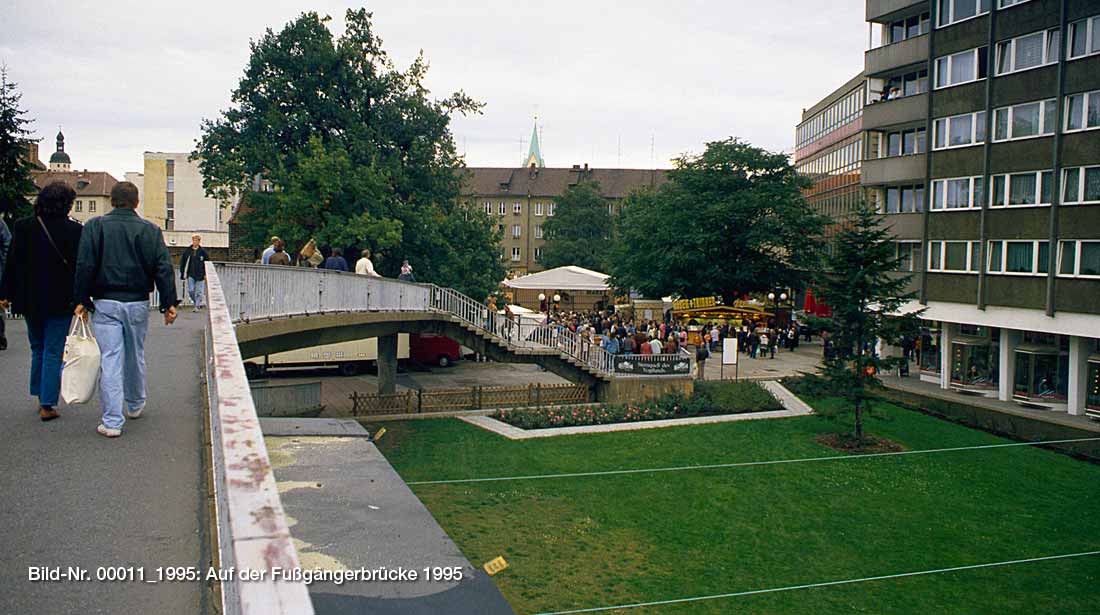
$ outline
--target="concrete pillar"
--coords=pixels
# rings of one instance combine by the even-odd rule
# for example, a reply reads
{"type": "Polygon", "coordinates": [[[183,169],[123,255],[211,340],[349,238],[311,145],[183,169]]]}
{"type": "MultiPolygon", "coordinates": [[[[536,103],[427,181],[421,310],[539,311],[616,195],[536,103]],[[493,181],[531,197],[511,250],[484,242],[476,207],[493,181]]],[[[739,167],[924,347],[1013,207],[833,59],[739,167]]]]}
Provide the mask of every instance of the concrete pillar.
{"type": "Polygon", "coordinates": [[[1070,336],[1069,344],[1068,395],[1067,403],[1068,407],[1068,413],[1072,415],[1084,415],[1085,411],[1088,360],[1090,339],[1077,336],[1070,336]]]}
{"type": "Polygon", "coordinates": [[[941,329],[941,367],[941,379],[940,383],[941,389],[950,389],[950,382],[952,351],[951,343],[953,338],[953,329],[956,325],[950,323],[944,322],[941,329]]]}
{"type": "Polygon", "coordinates": [[[1014,387],[1016,347],[1021,336],[1019,332],[1005,328],[1000,328],[999,354],[998,399],[1002,401],[1012,401],[1014,387]]]}
{"type": "Polygon", "coordinates": [[[394,394],[396,389],[398,334],[377,337],[377,360],[378,392],[382,394],[394,394]]]}

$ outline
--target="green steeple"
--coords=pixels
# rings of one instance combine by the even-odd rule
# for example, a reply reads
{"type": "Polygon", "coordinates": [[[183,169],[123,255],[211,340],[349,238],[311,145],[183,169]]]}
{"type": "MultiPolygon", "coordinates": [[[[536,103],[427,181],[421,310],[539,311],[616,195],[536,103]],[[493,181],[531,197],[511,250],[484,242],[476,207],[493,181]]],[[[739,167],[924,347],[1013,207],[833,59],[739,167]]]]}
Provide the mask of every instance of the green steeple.
{"type": "Polygon", "coordinates": [[[544,163],[540,149],[538,136],[537,117],[533,128],[529,151],[524,163],[525,167],[535,166],[537,168],[544,168],[544,163]]]}

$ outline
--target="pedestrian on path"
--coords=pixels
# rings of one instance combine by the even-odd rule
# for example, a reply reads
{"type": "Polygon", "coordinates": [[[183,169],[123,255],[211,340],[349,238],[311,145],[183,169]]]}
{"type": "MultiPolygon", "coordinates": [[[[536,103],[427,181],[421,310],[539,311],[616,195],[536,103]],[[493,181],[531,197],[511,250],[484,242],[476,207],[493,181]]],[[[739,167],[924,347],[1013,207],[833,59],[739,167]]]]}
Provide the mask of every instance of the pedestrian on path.
{"type": "Polygon", "coordinates": [[[696,349],[697,377],[698,380],[704,380],[705,378],[704,374],[705,362],[709,354],[709,350],[705,344],[700,344],[696,349]]]}
{"type": "Polygon", "coordinates": [[[272,236],[271,241],[271,245],[263,251],[261,258],[261,264],[268,265],[271,257],[275,253],[275,249],[279,242],[280,242],[280,238],[277,236],[272,236]]]}
{"type": "MultiPolygon", "coordinates": [[[[12,237],[9,228],[2,218],[0,218],[0,283],[2,283],[4,273],[6,256],[11,244],[12,237]]],[[[4,313],[5,308],[0,309],[0,351],[7,349],[7,341],[5,328],[4,313]]]]}
{"type": "Polygon", "coordinates": [[[337,247],[332,249],[332,255],[325,260],[322,269],[341,271],[347,272],[349,269],[347,263],[342,254],[342,249],[337,247]]]}
{"type": "Polygon", "coordinates": [[[209,259],[208,255],[201,245],[201,236],[195,233],[192,237],[192,245],[181,258],[180,267],[180,275],[186,284],[186,291],[192,302],[193,310],[197,311],[205,305],[205,283],[205,264],[209,259]]]}
{"type": "Polygon", "coordinates": [[[125,418],[138,419],[143,415],[147,400],[144,346],[149,317],[149,294],[156,285],[166,326],[176,320],[178,302],[173,276],[173,269],[161,229],[137,216],[139,200],[137,187],[131,182],[119,182],[111,191],[112,212],[89,220],[79,244],[74,291],[76,302],[75,315],[86,320],[90,314],[101,353],[100,397],[102,409],[102,421],[96,432],[110,438],[120,437],[125,418]]]}
{"type": "Polygon", "coordinates": [[[371,252],[368,248],[361,251],[361,257],[357,262],[355,268],[355,274],[366,275],[376,277],[382,277],[376,271],[371,260],[371,252]]]}
{"type": "Polygon", "coordinates": [[[400,280],[415,283],[415,279],[412,268],[408,260],[403,260],[398,278],[400,280]]]}
{"type": "Polygon", "coordinates": [[[65,339],[70,325],[73,300],[72,278],[82,231],[81,225],[69,219],[68,215],[76,196],[75,191],[64,182],[55,181],[43,188],[36,197],[33,216],[13,223],[13,236],[4,271],[0,279],[0,310],[11,307],[13,312],[24,315],[31,352],[30,395],[38,397],[40,419],[45,422],[59,417],[56,408],[60,394],[60,376],[65,339]]]}
{"type": "Polygon", "coordinates": [[[286,251],[284,241],[280,239],[276,242],[274,247],[275,249],[268,260],[268,265],[281,266],[290,266],[292,263],[290,255],[286,251]]]}

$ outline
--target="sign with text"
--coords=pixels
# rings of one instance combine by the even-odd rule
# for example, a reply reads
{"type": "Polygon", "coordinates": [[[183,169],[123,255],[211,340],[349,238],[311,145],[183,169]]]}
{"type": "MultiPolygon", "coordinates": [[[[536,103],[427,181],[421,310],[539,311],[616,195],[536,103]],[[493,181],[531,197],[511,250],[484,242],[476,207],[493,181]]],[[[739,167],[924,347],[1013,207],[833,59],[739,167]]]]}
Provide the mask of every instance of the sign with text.
{"type": "Polygon", "coordinates": [[[682,311],[701,308],[713,307],[718,305],[718,299],[714,295],[709,297],[700,297],[689,299],[681,299],[673,302],[673,309],[676,311],[682,311]]]}
{"type": "Polygon", "coordinates": [[[723,344],[722,365],[737,365],[738,359],[738,339],[735,337],[728,337],[723,340],[723,344]]]}
{"type": "Polygon", "coordinates": [[[649,375],[691,375],[691,363],[687,356],[680,354],[656,354],[654,355],[620,355],[614,356],[614,369],[617,374],[649,375]]]}

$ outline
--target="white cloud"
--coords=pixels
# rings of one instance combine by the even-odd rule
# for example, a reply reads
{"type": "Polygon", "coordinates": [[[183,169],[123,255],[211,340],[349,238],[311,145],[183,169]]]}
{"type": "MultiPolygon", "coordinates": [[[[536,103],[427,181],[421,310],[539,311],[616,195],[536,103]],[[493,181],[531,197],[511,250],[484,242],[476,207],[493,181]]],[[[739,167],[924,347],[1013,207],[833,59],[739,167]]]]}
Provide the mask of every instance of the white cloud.
{"type": "MultiPolygon", "coordinates": [[[[800,112],[852,77],[861,67],[865,36],[862,1],[828,5],[793,0],[753,1],[437,2],[378,1],[370,4],[376,31],[399,67],[408,64],[422,48],[431,65],[429,84],[438,97],[460,88],[487,104],[484,114],[453,121],[456,142],[471,166],[512,166],[520,163],[536,109],[542,126],[544,158],[555,167],[587,162],[593,166],[662,167],[678,153],[701,150],[704,142],[735,135],[772,150],[790,150],[800,112]]],[[[333,16],[333,27],[340,31],[345,7],[360,5],[325,1],[305,5],[287,0],[247,3],[196,1],[185,4],[0,0],[0,57],[18,84],[47,158],[60,123],[75,167],[109,171],[120,179],[124,171],[139,170],[144,150],[187,151],[199,135],[199,122],[224,110],[249,58],[249,42],[309,9],[333,16]]]]}

